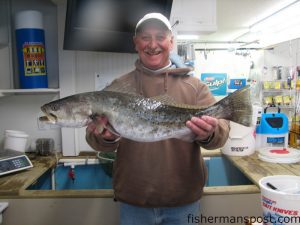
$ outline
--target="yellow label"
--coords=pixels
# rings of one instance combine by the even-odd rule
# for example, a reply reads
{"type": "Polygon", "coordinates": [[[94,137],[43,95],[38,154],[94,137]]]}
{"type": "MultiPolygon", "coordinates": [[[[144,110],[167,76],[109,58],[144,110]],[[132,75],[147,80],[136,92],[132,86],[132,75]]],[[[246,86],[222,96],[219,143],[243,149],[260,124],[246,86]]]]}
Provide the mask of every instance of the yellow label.
{"type": "Polygon", "coordinates": [[[282,96],[281,95],[279,96],[275,96],[274,95],[273,100],[276,105],[281,105],[283,100],[282,96]]]}
{"type": "Polygon", "coordinates": [[[270,89],[272,88],[271,82],[269,81],[264,81],[263,84],[264,89],[267,89],[265,90],[270,89]]]}
{"type": "Polygon", "coordinates": [[[271,105],[273,102],[272,96],[266,96],[264,99],[264,104],[267,105],[271,105]]]}
{"type": "Polygon", "coordinates": [[[291,103],[291,97],[289,96],[283,96],[283,104],[288,105],[292,104],[291,103]]]}
{"type": "Polygon", "coordinates": [[[274,88],[277,89],[281,89],[281,82],[279,81],[275,81],[274,84],[274,88]]]}
{"type": "Polygon", "coordinates": [[[296,87],[299,91],[300,89],[300,80],[297,80],[296,83],[296,87]]]}
{"type": "Polygon", "coordinates": [[[27,43],[23,45],[23,50],[24,70],[24,75],[27,76],[37,76],[46,75],[46,71],[45,52],[44,46],[41,42],[41,44],[38,43],[30,44],[28,44],[27,43]]]}

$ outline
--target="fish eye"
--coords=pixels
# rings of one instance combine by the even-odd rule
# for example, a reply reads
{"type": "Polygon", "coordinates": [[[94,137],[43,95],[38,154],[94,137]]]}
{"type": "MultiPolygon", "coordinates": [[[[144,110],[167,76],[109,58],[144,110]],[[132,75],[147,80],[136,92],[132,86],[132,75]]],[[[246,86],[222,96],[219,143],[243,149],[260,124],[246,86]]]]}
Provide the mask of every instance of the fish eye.
{"type": "Polygon", "coordinates": [[[52,112],[53,111],[57,111],[59,108],[60,107],[56,104],[53,104],[51,107],[52,112]]]}

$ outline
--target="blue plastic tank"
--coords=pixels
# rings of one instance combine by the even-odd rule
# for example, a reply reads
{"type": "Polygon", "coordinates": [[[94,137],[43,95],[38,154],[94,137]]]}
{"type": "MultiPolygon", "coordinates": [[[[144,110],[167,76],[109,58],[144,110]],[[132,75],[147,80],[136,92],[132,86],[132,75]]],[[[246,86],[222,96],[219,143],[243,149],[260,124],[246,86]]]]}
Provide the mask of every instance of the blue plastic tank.
{"type": "Polygon", "coordinates": [[[267,113],[265,108],[264,112],[261,116],[260,124],[257,125],[256,130],[256,146],[257,148],[266,147],[275,147],[273,146],[287,147],[288,145],[288,118],[284,113],[280,113],[280,109],[278,109],[278,112],[271,112],[267,113]]]}

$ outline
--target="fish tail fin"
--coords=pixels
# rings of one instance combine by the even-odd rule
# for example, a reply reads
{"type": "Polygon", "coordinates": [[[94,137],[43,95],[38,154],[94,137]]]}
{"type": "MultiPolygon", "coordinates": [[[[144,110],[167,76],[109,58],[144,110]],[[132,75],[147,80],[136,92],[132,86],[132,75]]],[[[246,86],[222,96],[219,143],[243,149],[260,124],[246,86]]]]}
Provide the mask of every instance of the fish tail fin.
{"type": "Polygon", "coordinates": [[[252,125],[252,106],[250,96],[250,86],[248,85],[236,91],[216,103],[212,106],[201,112],[197,115],[209,115],[215,117],[219,119],[226,119],[240,124],[248,127],[252,125]]]}
{"type": "Polygon", "coordinates": [[[227,109],[230,111],[230,115],[228,119],[232,121],[248,127],[252,125],[252,107],[250,95],[250,87],[248,84],[247,86],[243,88],[236,91],[227,97],[229,101],[227,108],[226,106],[226,111],[227,109]]]}

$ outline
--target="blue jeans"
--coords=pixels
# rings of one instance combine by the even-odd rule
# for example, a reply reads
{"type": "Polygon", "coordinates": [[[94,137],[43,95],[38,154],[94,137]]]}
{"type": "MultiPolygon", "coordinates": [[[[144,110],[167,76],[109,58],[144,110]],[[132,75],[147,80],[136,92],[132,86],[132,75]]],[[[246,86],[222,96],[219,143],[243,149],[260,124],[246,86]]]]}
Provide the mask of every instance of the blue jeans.
{"type": "Polygon", "coordinates": [[[194,218],[199,218],[200,210],[200,202],[196,200],[196,202],[182,206],[178,207],[173,207],[151,208],[145,208],[127,204],[125,203],[120,203],[120,225],[196,225],[198,221],[194,218]]]}

